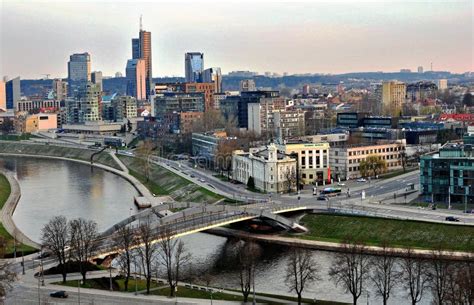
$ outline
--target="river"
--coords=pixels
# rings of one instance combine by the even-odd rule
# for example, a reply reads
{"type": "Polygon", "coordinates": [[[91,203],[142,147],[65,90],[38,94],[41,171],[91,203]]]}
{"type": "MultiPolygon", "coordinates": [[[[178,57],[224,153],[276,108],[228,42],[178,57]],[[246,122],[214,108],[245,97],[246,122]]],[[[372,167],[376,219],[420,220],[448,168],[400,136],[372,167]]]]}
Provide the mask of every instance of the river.
{"type": "MultiPolygon", "coordinates": [[[[40,241],[41,229],[53,216],[64,215],[69,219],[80,217],[97,221],[100,230],[104,230],[120,220],[136,212],[132,197],[138,193],[125,179],[103,170],[78,163],[57,160],[8,157],[0,157],[0,167],[12,171],[19,182],[21,190],[21,197],[13,218],[20,230],[35,241],[40,241]]],[[[229,258],[235,243],[234,240],[202,233],[196,233],[182,238],[192,257],[192,264],[204,270],[211,270],[214,275],[213,283],[220,286],[238,288],[238,276],[233,263],[229,263],[229,258]]],[[[264,244],[262,248],[262,256],[258,266],[256,281],[256,290],[264,292],[291,295],[285,285],[284,279],[287,256],[287,249],[281,246],[264,244]]],[[[327,275],[334,253],[322,251],[314,251],[314,256],[320,267],[320,280],[305,289],[304,297],[347,302],[351,302],[351,297],[333,283],[327,275]]],[[[398,288],[390,297],[389,304],[409,304],[406,293],[398,288]]],[[[373,289],[369,289],[369,304],[380,304],[381,300],[374,297],[373,289]]],[[[427,293],[420,304],[425,305],[430,304],[431,299],[427,293]]],[[[367,303],[367,293],[361,296],[361,303],[367,303]]]]}

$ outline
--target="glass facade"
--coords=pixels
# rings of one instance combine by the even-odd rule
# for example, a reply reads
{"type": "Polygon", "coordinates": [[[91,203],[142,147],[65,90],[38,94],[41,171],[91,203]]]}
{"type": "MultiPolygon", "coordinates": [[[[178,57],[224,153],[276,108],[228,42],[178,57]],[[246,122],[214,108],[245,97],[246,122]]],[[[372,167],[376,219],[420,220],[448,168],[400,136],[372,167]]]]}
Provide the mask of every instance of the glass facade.
{"type": "Polygon", "coordinates": [[[191,52],[193,53],[186,53],[185,56],[185,76],[186,82],[201,82],[202,80],[203,67],[204,67],[203,53],[195,52],[191,52]]]}

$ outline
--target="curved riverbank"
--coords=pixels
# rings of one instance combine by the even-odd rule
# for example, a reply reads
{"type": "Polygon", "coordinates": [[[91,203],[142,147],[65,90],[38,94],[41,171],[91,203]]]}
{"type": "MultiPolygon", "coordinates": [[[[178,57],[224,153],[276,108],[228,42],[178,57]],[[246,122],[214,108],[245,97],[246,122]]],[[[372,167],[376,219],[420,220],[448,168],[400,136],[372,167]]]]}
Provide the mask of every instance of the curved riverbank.
{"type": "Polygon", "coordinates": [[[1,218],[1,222],[6,231],[12,236],[14,236],[18,242],[34,248],[39,250],[42,246],[38,243],[33,241],[20,230],[16,226],[12,218],[14,212],[19,201],[21,196],[21,192],[19,184],[17,180],[9,173],[5,171],[0,171],[0,173],[4,175],[8,181],[11,189],[10,194],[8,198],[2,207],[0,216],[1,218]]]}

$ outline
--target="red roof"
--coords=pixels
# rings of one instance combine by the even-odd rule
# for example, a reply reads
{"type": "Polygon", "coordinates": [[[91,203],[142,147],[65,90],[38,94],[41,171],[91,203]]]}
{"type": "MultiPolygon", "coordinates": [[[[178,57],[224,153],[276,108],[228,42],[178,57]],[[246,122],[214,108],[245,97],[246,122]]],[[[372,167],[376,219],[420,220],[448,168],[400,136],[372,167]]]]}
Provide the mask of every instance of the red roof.
{"type": "Polygon", "coordinates": [[[439,118],[440,121],[453,120],[457,121],[470,122],[474,122],[474,114],[441,114],[439,118]]]}

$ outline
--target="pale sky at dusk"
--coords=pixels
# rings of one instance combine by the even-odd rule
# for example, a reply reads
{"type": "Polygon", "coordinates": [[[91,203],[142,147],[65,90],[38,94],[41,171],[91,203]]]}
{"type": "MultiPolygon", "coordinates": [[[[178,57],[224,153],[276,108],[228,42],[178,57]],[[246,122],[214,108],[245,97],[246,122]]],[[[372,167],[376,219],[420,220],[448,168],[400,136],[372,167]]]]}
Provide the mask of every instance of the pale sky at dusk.
{"type": "Polygon", "coordinates": [[[144,29],[152,32],[153,76],[184,75],[184,53],[188,51],[204,52],[205,67],[220,66],[224,73],[234,70],[242,70],[299,73],[339,73],[359,71],[397,71],[402,68],[416,69],[421,64],[427,71],[432,61],[435,69],[456,72],[473,71],[474,42],[473,1],[396,1],[308,1],[299,3],[267,1],[144,1],[37,1],[1,0],[0,20],[1,50],[0,76],[31,78],[40,78],[48,72],[53,77],[66,77],[69,54],[87,51],[92,55],[92,70],[100,70],[106,75],[113,75],[116,71],[124,72],[127,59],[131,58],[131,38],[138,36],[140,14],[143,14],[144,29]]]}

